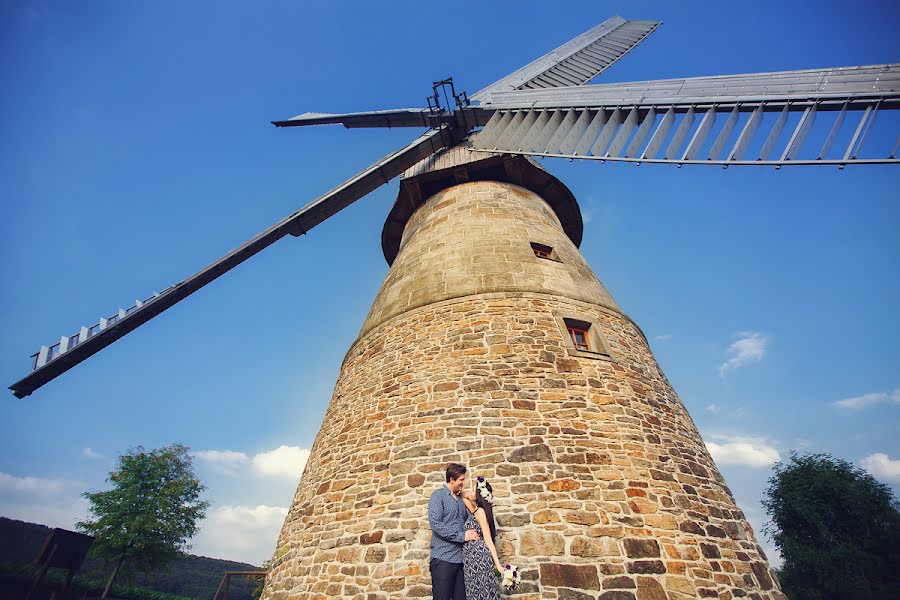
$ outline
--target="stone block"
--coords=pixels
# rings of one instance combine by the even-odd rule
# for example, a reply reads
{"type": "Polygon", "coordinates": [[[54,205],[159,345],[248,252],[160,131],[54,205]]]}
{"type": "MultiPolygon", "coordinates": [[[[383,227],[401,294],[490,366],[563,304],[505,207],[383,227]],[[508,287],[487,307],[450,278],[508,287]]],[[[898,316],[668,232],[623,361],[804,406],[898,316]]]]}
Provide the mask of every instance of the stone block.
{"type": "Polygon", "coordinates": [[[539,530],[527,530],[520,535],[519,554],[523,556],[559,556],[563,554],[565,550],[565,542],[563,536],[557,533],[539,530]]]}
{"type": "Polygon", "coordinates": [[[630,538],[623,541],[626,554],[629,558],[658,558],[660,555],[660,550],[658,542],[654,539],[637,538],[630,538]]]}
{"type": "Polygon", "coordinates": [[[577,565],[553,563],[542,563],[540,567],[540,581],[542,586],[564,587],[577,589],[600,590],[599,580],[596,567],[589,565],[577,565]]]}

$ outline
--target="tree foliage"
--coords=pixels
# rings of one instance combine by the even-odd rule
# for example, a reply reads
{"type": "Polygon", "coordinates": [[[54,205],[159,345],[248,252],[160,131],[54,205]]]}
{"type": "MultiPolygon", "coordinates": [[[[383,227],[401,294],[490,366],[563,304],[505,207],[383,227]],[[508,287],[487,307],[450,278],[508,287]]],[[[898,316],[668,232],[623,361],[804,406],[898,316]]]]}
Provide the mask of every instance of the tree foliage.
{"type": "Polygon", "coordinates": [[[777,463],[763,502],[771,521],[764,529],[782,554],[784,562],[780,575],[783,590],[792,600],[900,598],[900,508],[890,488],[874,479],[871,475],[847,462],[825,454],[792,455],[788,463],[777,463]]]}
{"type": "Polygon", "coordinates": [[[92,491],[82,494],[90,502],[92,519],[78,523],[78,528],[95,537],[91,552],[94,556],[116,565],[110,577],[107,590],[123,564],[137,571],[148,572],[163,567],[172,560],[181,556],[188,547],[186,541],[198,532],[198,520],[203,518],[209,503],[198,499],[205,488],[193,470],[192,459],[187,447],[180,444],[173,444],[162,448],[146,451],[140,446],[119,457],[115,471],[110,472],[107,481],[112,484],[112,489],[105,491],[92,491]]]}

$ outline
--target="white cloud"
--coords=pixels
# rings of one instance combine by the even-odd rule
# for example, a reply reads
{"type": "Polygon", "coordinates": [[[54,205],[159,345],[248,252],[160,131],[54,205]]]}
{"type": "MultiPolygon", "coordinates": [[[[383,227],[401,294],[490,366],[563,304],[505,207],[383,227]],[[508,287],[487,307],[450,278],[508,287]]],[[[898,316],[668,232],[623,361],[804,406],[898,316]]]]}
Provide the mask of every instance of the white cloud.
{"type": "Polygon", "coordinates": [[[771,442],[762,438],[736,435],[713,434],[708,436],[712,441],[704,442],[717,465],[738,465],[752,467],[766,467],[780,460],[780,454],[771,442]]]}
{"type": "Polygon", "coordinates": [[[673,336],[672,334],[661,334],[653,337],[652,340],[654,342],[662,342],[670,340],[673,336]]]}
{"type": "Polygon", "coordinates": [[[61,493],[67,484],[62,480],[31,477],[17,477],[6,473],[0,472],[0,492],[21,492],[43,496],[50,496],[61,493]]]}
{"type": "Polygon", "coordinates": [[[0,514],[8,518],[33,523],[42,524],[49,527],[58,527],[70,530],[75,530],[75,524],[79,521],[85,520],[89,515],[89,503],[85,499],[78,497],[70,497],[68,498],[56,498],[50,503],[0,503],[0,514]]]}
{"type": "Polygon", "coordinates": [[[738,339],[730,345],[726,352],[727,359],[719,367],[719,376],[724,378],[725,374],[728,370],[734,369],[742,366],[750,362],[757,362],[761,360],[765,353],[768,342],[768,338],[759,332],[746,331],[737,333],[738,339]]]}
{"type": "Polygon", "coordinates": [[[835,407],[849,411],[857,411],[872,405],[881,404],[900,404],[900,386],[889,393],[885,392],[869,393],[858,396],[836,401],[832,403],[835,407]]]}
{"type": "Polygon", "coordinates": [[[83,456],[84,456],[90,459],[99,460],[105,458],[104,455],[93,450],[89,447],[85,447],[82,452],[83,456]]]}
{"type": "Polygon", "coordinates": [[[200,532],[192,541],[192,552],[200,555],[242,561],[259,566],[273,555],[281,527],[288,512],[286,507],[259,505],[255,506],[221,506],[211,510],[200,526],[200,532]]]}
{"type": "Polygon", "coordinates": [[[255,455],[252,462],[255,471],[262,476],[291,478],[295,480],[299,480],[310,454],[309,450],[294,446],[283,445],[273,450],[255,455]]]}
{"type": "Polygon", "coordinates": [[[201,462],[209,466],[217,472],[234,477],[238,476],[241,468],[247,465],[251,465],[256,475],[263,477],[280,477],[298,480],[304,468],[310,453],[310,450],[294,446],[282,445],[272,450],[258,453],[251,458],[243,452],[228,450],[208,450],[195,452],[194,456],[201,462]]]}
{"type": "Polygon", "coordinates": [[[207,464],[215,471],[230,476],[237,476],[239,468],[243,465],[249,463],[250,459],[245,453],[228,450],[206,450],[194,452],[194,456],[203,463],[207,464]]]}
{"type": "Polygon", "coordinates": [[[14,519],[73,530],[76,522],[88,516],[88,502],[79,495],[88,486],[84,482],[62,479],[53,479],[27,476],[19,477],[0,472],[0,515],[14,519]]]}
{"type": "Polygon", "coordinates": [[[861,466],[876,478],[894,483],[900,483],[900,459],[895,460],[883,453],[875,453],[863,458],[860,462],[861,466]]]}
{"type": "Polygon", "coordinates": [[[713,403],[710,403],[706,408],[706,410],[710,412],[715,414],[719,412],[720,412],[720,408],[717,404],[713,403]]]}

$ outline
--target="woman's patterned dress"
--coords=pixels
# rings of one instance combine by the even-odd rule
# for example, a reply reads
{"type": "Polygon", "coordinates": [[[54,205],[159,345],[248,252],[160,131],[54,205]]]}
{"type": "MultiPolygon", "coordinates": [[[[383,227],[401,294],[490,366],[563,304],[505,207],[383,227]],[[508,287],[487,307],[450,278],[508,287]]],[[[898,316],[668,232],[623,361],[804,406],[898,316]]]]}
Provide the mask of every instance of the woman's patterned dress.
{"type": "Polygon", "coordinates": [[[465,530],[475,530],[480,536],[478,540],[464,543],[463,548],[463,564],[466,596],[466,600],[500,600],[500,593],[499,584],[495,574],[494,563],[490,551],[486,546],[481,528],[476,519],[474,513],[469,513],[465,522],[465,530]]]}

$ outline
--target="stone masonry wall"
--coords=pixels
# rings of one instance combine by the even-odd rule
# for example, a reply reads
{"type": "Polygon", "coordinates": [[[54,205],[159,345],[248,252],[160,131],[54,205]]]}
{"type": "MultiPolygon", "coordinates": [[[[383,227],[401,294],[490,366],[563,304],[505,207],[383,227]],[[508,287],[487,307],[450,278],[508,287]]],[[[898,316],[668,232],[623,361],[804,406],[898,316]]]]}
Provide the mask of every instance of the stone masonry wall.
{"type": "MultiPolygon", "coordinates": [[[[585,599],[784,598],[750,528],[713,463],[691,419],[658,366],[641,331],[608,298],[598,303],[556,294],[536,283],[533,289],[454,294],[446,286],[431,293],[447,296],[403,310],[383,307],[415,304],[410,295],[390,295],[395,284],[388,277],[362,334],[347,355],[330,404],[278,542],[272,571],[263,596],[267,600],[345,598],[364,600],[429,597],[427,498],[443,481],[443,469],[450,460],[468,464],[470,477],[485,475],[494,487],[500,559],[521,566],[524,581],[517,598],[585,599]],[[587,321],[604,347],[593,354],[575,350],[560,321],[565,316],[587,321]]],[[[455,205],[437,209],[440,193],[423,206],[430,214],[418,231],[445,215],[446,238],[466,240],[465,226],[472,206],[494,201],[504,214],[526,215],[524,229],[501,251],[521,262],[571,274],[541,277],[577,287],[576,272],[592,290],[603,289],[592,273],[582,274],[583,260],[567,239],[554,239],[561,263],[537,258],[527,245],[534,233],[526,217],[552,222],[531,192],[492,182],[457,185],[455,205]],[[508,250],[525,243],[527,253],[508,250]]],[[[405,241],[394,267],[420,271],[427,281],[430,273],[477,266],[465,252],[440,251],[444,264],[402,260],[417,242],[415,233],[405,241]]],[[[511,239],[501,218],[496,229],[480,233],[482,253],[491,246],[483,238],[511,239]]],[[[475,268],[469,276],[489,286],[475,268]]]]}

